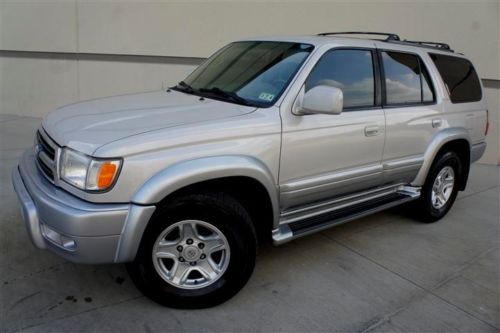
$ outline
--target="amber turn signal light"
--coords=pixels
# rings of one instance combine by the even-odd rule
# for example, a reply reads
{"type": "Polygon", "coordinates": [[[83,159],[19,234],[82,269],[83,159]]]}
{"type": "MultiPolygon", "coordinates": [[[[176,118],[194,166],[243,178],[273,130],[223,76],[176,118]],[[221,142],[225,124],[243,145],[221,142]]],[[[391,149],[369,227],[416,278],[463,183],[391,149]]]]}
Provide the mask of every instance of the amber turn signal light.
{"type": "Polygon", "coordinates": [[[102,189],[107,188],[113,183],[117,170],[117,165],[110,162],[104,162],[100,167],[97,176],[97,184],[98,188],[102,189]]]}

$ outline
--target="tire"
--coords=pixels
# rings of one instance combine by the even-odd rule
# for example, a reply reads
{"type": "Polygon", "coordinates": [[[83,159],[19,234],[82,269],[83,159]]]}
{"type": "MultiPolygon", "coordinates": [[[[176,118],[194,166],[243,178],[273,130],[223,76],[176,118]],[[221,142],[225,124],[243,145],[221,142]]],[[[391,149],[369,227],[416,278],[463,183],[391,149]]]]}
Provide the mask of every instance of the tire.
{"type": "Polygon", "coordinates": [[[437,157],[428,174],[424,185],[421,191],[421,196],[413,205],[412,213],[415,218],[422,222],[429,223],[436,222],[446,215],[452,206],[458,193],[459,181],[463,174],[463,165],[458,155],[454,151],[449,151],[441,154],[437,157]],[[434,184],[444,184],[437,180],[438,176],[442,179],[446,179],[446,182],[450,182],[450,178],[453,177],[452,187],[446,190],[446,186],[441,187],[437,185],[436,192],[441,194],[439,195],[433,194],[434,184]]]}
{"type": "Polygon", "coordinates": [[[144,233],[135,261],[127,265],[130,276],[140,291],[155,302],[168,307],[190,309],[212,307],[229,299],[242,289],[250,277],[254,269],[257,244],[256,233],[249,215],[243,207],[232,197],[224,193],[206,192],[205,193],[189,194],[176,198],[162,207],[157,209],[144,233]],[[209,253],[211,245],[220,252],[209,253]],[[181,274],[183,270],[187,271],[192,270],[186,275],[181,274]],[[220,257],[220,264],[217,261],[216,255],[220,257]],[[226,244],[217,248],[217,244],[226,244]],[[179,243],[183,247],[180,253],[179,243]],[[175,254],[173,260],[170,251],[175,254]],[[157,258],[161,255],[169,258],[157,258]],[[179,278],[173,272],[178,272],[179,278]]]}

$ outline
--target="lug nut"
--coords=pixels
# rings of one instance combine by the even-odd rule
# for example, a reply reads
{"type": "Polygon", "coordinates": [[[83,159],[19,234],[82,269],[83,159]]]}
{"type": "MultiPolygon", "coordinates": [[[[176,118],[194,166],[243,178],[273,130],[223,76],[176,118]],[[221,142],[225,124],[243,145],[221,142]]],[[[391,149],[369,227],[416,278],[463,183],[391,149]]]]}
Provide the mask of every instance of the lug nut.
{"type": "Polygon", "coordinates": [[[187,239],[186,243],[189,245],[193,244],[193,240],[191,239],[187,239]]]}
{"type": "Polygon", "coordinates": [[[204,243],[199,243],[198,246],[201,250],[202,249],[204,248],[204,243]]]}
{"type": "Polygon", "coordinates": [[[178,247],[177,245],[177,250],[178,252],[182,252],[183,250],[183,248],[180,244],[178,247]]]}
{"type": "Polygon", "coordinates": [[[197,262],[194,261],[190,262],[191,267],[192,266],[195,266],[197,264],[195,263],[197,262]]]}
{"type": "Polygon", "coordinates": [[[203,253],[200,257],[200,259],[205,259],[206,257],[205,253],[204,255],[203,253]]]}
{"type": "Polygon", "coordinates": [[[179,257],[179,261],[182,262],[186,261],[185,260],[183,257],[179,257]]]}

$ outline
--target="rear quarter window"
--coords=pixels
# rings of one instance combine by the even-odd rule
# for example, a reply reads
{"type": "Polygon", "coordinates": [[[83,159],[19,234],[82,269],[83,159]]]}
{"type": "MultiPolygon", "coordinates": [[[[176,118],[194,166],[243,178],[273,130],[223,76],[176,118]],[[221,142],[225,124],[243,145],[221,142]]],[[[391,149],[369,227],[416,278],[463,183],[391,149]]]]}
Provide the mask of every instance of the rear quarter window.
{"type": "Polygon", "coordinates": [[[430,56],[437,68],[446,86],[452,103],[459,103],[476,102],[482,100],[482,92],[480,82],[477,74],[472,64],[469,60],[457,57],[439,54],[430,54],[430,56]]]}

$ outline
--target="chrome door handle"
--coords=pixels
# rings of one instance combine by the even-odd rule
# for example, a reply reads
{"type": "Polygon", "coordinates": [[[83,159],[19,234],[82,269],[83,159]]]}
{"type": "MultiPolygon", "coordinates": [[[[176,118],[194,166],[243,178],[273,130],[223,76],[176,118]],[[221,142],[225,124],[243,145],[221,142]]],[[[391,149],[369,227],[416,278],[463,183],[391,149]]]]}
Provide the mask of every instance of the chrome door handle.
{"type": "Polygon", "coordinates": [[[440,127],[442,123],[442,120],[438,118],[434,118],[436,119],[432,119],[432,127],[435,128],[440,127]]]}
{"type": "Polygon", "coordinates": [[[379,127],[377,126],[366,126],[364,130],[365,134],[365,136],[375,136],[379,134],[379,127]]]}

